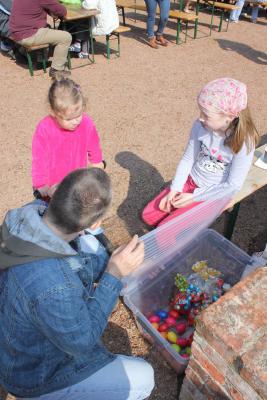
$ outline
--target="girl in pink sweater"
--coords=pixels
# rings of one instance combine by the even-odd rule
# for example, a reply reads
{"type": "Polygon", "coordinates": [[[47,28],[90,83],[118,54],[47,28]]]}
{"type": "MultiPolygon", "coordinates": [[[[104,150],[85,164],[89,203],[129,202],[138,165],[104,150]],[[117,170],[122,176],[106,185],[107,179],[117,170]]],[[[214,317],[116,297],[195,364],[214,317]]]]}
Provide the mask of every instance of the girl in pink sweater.
{"type": "Polygon", "coordinates": [[[33,136],[32,147],[32,182],[34,190],[38,190],[40,197],[51,197],[57,186],[67,174],[76,169],[89,166],[104,168],[105,164],[103,160],[98,134],[93,122],[85,112],[85,101],[80,86],[70,79],[62,78],[64,79],[54,81],[51,86],[49,92],[48,97],[51,109],[50,114],[40,121],[33,136]]]}

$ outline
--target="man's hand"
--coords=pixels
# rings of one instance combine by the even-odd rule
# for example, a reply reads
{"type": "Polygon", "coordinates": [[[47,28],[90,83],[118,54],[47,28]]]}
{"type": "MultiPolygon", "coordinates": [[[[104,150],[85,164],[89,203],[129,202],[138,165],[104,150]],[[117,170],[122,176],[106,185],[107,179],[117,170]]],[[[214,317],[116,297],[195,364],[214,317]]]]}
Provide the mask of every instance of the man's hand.
{"type": "Polygon", "coordinates": [[[182,208],[189,205],[193,203],[193,194],[191,193],[182,193],[177,195],[172,199],[171,203],[174,208],[182,208]]]}
{"type": "Polygon", "coordinates": [[[178,194],[176,191],[172,191],[172,189],[166,196],[162,198],[159,204],[159,208],[161,211],[170,213],[172,206],[172,201],[174,197],[178,194]]]}
{"type": "Polygon", "coordinates": [[[106,271],[119,279],[129,274],[137,268],[142,262],[144,258],[144,243],[139,241],[138,237],[139,236],[135,235],[130,242],[126,245],[121,246],[113,252],[108,264],[106,271]]]}

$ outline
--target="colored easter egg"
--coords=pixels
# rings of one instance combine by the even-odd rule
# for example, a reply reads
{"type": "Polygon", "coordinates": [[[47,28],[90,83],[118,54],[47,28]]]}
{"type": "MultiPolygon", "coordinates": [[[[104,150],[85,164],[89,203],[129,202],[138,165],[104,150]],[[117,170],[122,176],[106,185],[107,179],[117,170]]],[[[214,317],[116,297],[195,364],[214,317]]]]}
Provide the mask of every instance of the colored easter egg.
{"type": "Polygon", "coordinates": [[[187,338],[187,346],[190,346],[192,344],[193,340],[193,334],[191,335],[187,338]]]}
{"type": "Polygon", "coordinates": [[[176,344],[180,346],[181,347],[186,347],[188,344],[188,340],[185,338],[180,337],[178,338],[177,339],[176,344]]]}
{"type": "Polygon", "coordinates": [[[185,349],[186,355],[187,353],[190,357],[191,353],[191,348],[190,347],[186,347],[185,349]]]}
{"type": "Polygon", "coordinates": [[[165,319],[165,323],[170,327],[175,326],[176,324],[176,319],[172,317],[169,317],[165,319]]]}
{"type": "Polygon", "coordinates": [[[149,322],[154,323],[154,322],[159,323],[160,321],[160,317],[157,315],[151,315],[153,316],[149,317],[149,322]]]}
{"type": "Polygon", "coordinates": [[[168,314],[170,318],[171,317],[177,319],[179,318],[179,312],[176,310],[170,310],[168,314]]]}
{"type": "Polygon", "coordinates": [[[171,347],[178,353],[180,353],[181,349],[179,345],[175,344],[172,344],[171,347]]]}
{"type": "Polygon", "coordinates": [[[171,331],[170,330],[167,334],[167,338],[171,343],[175,343],[176,345],[177,338],[177,334],[171,331]]]}
{"type": "Polygon", "coordinates": [[[164,319],[168,317],[168,313],[164,310],[160,310],[156,312],[156,315],[160,317],[160,319],[164,319]]]}
{"type": "Polygon", "coordinates": [[[169,328],[169,326],[165,323],[161,323],[163,324],[160,324],[158,328],[159,332],[166,332],[169,328]]]}
{"type": "Polygon", "coordinates": [[[165,339],[167,339],[167,332],[160,332],[160,335],[165,339]]]}
{"type": "Polygon", "coordinates": [[[186,359],[188,359],[190,356],[186,353],[184,353],[180,355],[182,356],[182,357],[186,359]]]}
{"type": "Polygon", "coordinates": [[[151,324],[157,331],[159,327],[159,323],[155,322],[152,322],[151,324]]]}
{"type": "Polygon", "coordinates": [[[185,322],[178,322],[175,327],[177,332],[181,335],[186,331],[186,328],[187,326],[185,322]]]}

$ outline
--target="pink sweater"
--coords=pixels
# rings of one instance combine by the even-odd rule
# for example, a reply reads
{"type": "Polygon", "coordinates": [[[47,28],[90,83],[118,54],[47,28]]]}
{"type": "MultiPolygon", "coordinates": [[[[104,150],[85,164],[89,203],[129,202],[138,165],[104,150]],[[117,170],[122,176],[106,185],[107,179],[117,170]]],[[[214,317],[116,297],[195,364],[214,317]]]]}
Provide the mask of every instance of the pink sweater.
{"type": "Polygon", "coordinates": [[[89,161],[94,164],[102,162],[102,152],[100,146],[98,134],[92,120],[84,113],[81,123],[75,131],[71,131],[65,130],[59,126],[56,120],[50,116],[46,116],[38,125],[34,134],[32,144],[32,181],[33,187],[38,188],[46,185],[51,186],[60,183],[65,176],[70,172],[79,168],[87,167],[89,161]]]}

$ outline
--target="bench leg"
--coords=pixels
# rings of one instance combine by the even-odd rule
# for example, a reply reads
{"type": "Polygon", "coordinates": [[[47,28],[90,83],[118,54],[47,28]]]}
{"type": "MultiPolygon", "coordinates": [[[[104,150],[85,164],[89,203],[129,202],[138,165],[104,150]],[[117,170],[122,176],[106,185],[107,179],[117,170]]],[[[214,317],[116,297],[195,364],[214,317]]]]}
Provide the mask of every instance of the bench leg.
{"type": "Polygon", "coordinates": [[[186,25],[185,38],[185,44],[187,40],[188,30],[188,21],[186,21],[186,25]]]}
{"type": "Polygon", "coordinates": [[[223,234],[228,240],[232,240],[231,239],[234,229],[237,217],[238,217],[239,210],[240,206],[240,202],[238,203],[236,203],[231,211],[227,212],[226,211],[225,219],[224,230],[223,234]]]}
{"type": "Polygon", "coordinates": [[[117,34],[118,44],[117,53],[117,57],[120,57],[120,34],[119,33],[117,34]]]}
{"type": "Polygon", "coordinates": [[[213,1],[212,12],[211,20],[210,27],[210,31],[209,35],[211,36],[213,26],[214,12],[214,3],[213,1]]]}
{"type": "Polygon", "coordinates": [[[71,66],[71,55],[70,51],[68,51],[67,60],[67,66],[70,71],[72,67],[71,66]]]}
{"type": "Polygon", "coordinates": [[[226,33],[228,30],[230,18],[230,13],[228,13],[228,18],[227,19],[229,20],[227,20],[226,33]]]}
{"type": "Polygon", "coordinates": [[[126,23],[125,16],[125,12],[124,7],[120,7],[120,8],[122,11],[123,24],[125,27],[126,23]]]}
{"type": "Polygon", "coordinates": [[[28,64],[29,71],[31,76],[35,75],[34,74],[33,70],[33,66],[31,57],[30,53],[26,50],[26,52],[28,64]]]}
{"type": "Polygon", "coordinates": [[[47,49],[42,49],[42,64],[44,73],[46,73],[46,52],[45,50],[47,49]]]}
{"type": "Polygon", "coordinates": [[[224,11],[222,10],[220,18],[219,29],[218,27],[218,32],[221,32],[223,21],[224,15],[224,11]]]}
{"type": "Polygon", "coordinates": [[[181,20],[179,19],[177,19],[177,25],[176,40],[176,44],[178,45],[180,41],[180,37],[181,25],[181,20]]]}
{"type": "Polygon", "coordinates": [[[106,45],[107,59],[110,59],[110,35],[106,35],[106,45]]]}

